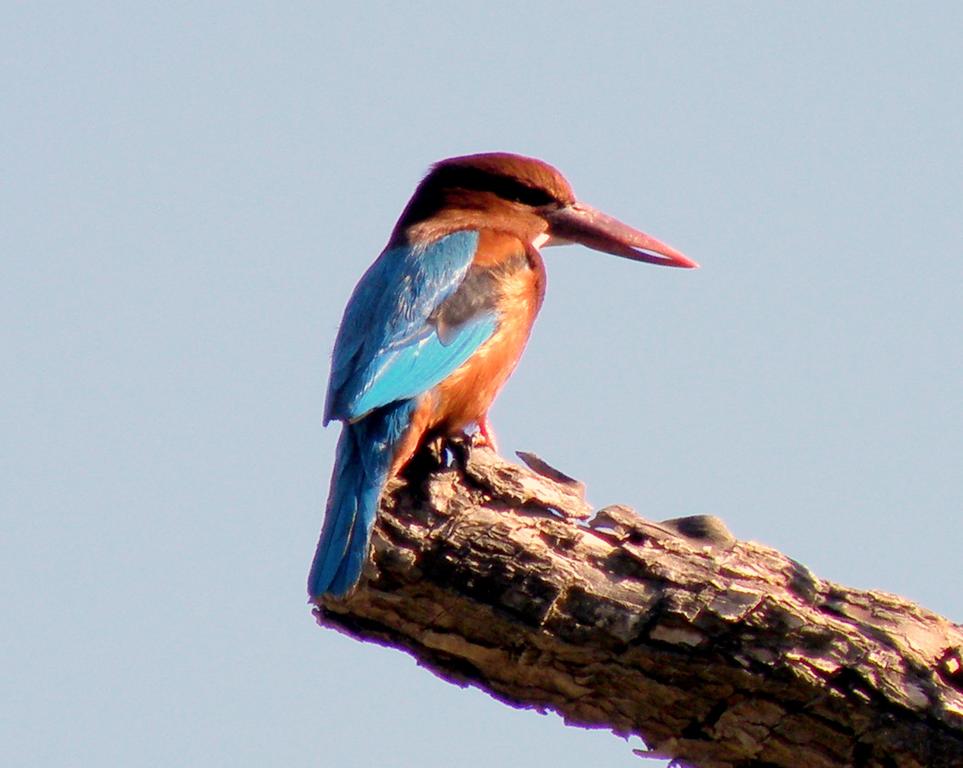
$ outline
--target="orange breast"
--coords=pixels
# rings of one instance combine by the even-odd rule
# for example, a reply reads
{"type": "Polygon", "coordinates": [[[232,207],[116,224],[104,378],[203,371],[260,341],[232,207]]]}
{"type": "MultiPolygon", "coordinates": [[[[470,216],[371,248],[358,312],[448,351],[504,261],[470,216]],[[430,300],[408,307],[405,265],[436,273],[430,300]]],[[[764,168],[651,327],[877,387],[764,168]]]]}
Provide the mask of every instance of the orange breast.
{"type": "Polygon", "coordinates": [[[474,264],[484,267],[506,267],[495,271],[498,277],[494,287],[497,294],[496,310],[499,316],[499,324],[495,333],[460,367],[437,386],[434,400],[430,428],[447,432],[456,432],[484,417],[501,388],[514,370],[527,342],[544,295],[545,273],[541,257],[535,249],[510,235],[486,231],[481,236],[474,264]]]}
{"type": "Polygon", "coordinates": [[[396,474],[413,455],[426,434],[454,434],[485,417],[496,396],[513,371],[525,347],[544,296],[545,278],[544,264],[537,250],[514,236],[486,230],[482,232],[473,266],[491,270],[494,277],[492,289],[496,296],[495,309],[499,318],[497,330],[469,359],[431,391],[422,396],[404,436],[397,446],[390,474],[396,474]]]}

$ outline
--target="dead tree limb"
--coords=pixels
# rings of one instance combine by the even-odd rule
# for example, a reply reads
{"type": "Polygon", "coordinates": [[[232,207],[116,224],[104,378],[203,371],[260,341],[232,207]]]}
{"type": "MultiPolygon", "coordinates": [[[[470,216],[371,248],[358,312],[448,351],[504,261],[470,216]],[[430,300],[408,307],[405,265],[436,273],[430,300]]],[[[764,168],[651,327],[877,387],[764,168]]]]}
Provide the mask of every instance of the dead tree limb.
{"type": "Polygon", "coordinates": [[[559,712],[567,722],[641,736],[654,753],[700,768],[783,766],[790,768],[946,768],[963,766],[963,628],[894,595],[850,589],[815,577],[806,568],[769,547],[734,539],[716,518],[700,517],[653,523],[620,506],[602,509],[591,519],[580,485],[527,456],[538,473],[505,462],[487,450],[456,444],[456,461],[446,468],[426,455],[384,494],[371,557],[361,586],[345,600],[323,600],[316,611],[319,622],[361,639],[403,648],[440,676],[458,684],[473,684],[512,705],[559,712]]]}

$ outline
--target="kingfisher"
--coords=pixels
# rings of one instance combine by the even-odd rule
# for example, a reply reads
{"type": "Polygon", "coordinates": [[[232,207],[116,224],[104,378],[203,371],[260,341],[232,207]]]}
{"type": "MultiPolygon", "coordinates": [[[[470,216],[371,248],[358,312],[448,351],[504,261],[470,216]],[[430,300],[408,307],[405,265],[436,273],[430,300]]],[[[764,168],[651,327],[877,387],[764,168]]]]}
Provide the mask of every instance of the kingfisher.
{"type": "Polygon", "coordinates": [[[540,160],[511,153],[495,152],[449,158],[433,165],[416,189],[397,222],[383,251],[360,279],[346,307],[334,347],[323,422],[342,421],[323,527],[307,583],[310,598],[343,597],[358,583],[368,555],[369,544],[382,490],[427,441],[472,430],[476,443],[497,447],[487,412],[521,357],[544,297],[546,274],[540,248],[574,243],[631,260],[672,267],[695,268],[697,264],[673,248],[576,199],[570,184],[557,169],[540,160]]]}

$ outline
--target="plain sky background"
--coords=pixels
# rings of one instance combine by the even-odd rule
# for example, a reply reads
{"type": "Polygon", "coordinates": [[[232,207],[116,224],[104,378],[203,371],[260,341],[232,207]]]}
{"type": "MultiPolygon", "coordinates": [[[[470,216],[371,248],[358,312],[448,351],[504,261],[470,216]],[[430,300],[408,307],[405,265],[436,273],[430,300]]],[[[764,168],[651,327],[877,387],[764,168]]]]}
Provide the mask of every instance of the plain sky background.
{"type": "Polygon", "coordinates": [[[654,520],[702,512],[720,515],[738,536],[772,544],[832,581],[900,593],[956,620],[962,620],[963,484],[963,7],[958,3],[83,3],[4,3],[0,14],[0,258],[2,472],[0,741],[6,766],[418,766],[422,768],[639,766],[627,743],[605,732],[565,728],[559,718],[510,709],[476,690],[462,690],[436,679],[401,652],[361,644],[314,625],[303,588],[320,524],[337,429],[320,427],[329,356],[344,303],[429,163],[452,154],[499,149],[536,155],[560,167],[583,199],[679,247],[704,265],[698,272],[659,269],[576,248],[548,249],[548,297],[525,358],[491,413],[505,453],[529,449],[587,483],[593,504],[627,503],[654,520]]]}

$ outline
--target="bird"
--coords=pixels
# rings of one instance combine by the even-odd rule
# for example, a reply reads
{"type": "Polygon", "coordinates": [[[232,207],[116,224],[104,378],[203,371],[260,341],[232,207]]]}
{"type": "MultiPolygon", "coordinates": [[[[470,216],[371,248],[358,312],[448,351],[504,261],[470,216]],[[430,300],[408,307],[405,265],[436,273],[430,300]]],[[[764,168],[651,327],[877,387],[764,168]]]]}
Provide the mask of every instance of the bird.
{"type": "Polygon", "coordinates": [[[477,443],[497,446],[487,412],[514,369],[526,345],[545,293],[546,275],[541,248],[572,243],[636,261],[681,268],[699,266],[677,250],[580,201],[563,175],[555,167],[537,159],[503,151],[451,157],[433,165],[417,186],[391,233],[386,247],[360,279],[347,304],[335,342],[323,422],[342,421],[322,530],[308,578],[309,598],[344,597],[360,582],[382,491],[428,440],[472,431],[477,443]]]}

